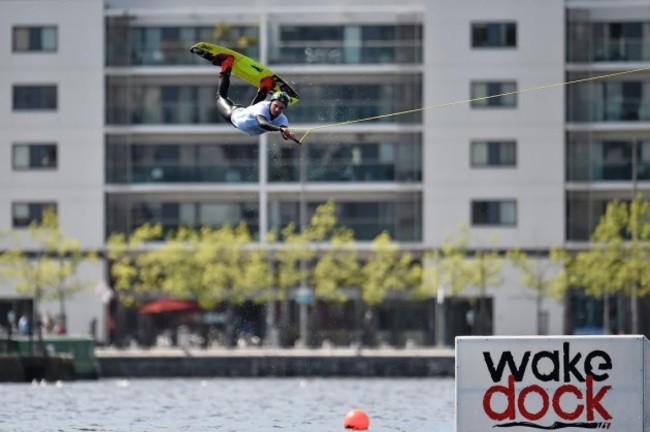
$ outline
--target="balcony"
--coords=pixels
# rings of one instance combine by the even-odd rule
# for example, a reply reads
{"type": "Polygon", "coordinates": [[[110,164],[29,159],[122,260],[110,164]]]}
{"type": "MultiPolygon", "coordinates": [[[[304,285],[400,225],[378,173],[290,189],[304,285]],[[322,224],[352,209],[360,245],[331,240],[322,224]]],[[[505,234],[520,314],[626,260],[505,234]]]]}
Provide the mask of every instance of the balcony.
{"type": "Polygon", "coordinates": [[[569,42],[568,53],[568,61],[577,63],[592,62],[650,62],[650,45],[641,39],[624,39],[599,39],[588,41],[573,41],[569,42]]]}
{"type": "Polygon", "coordinates": [[[319,64],[346,64],[350,65],[369,64],[422,64],[422,46],[421,41],[407,43],[397,41],[393,42],[385,41],[380,43],[376,42],[369,46],[353,45],[338,43],[309,42],[305,43],[300,42],[280,45],[273,50],[274,54],[270,58],[270,64],[308,64],[312,65],[319,64]]]}
{"type": "Polygon", "coordinates": [[[242,164],[238,166],[192,166],[170,165],[149,165],[133,166],[127,171],[119,170],[108,166],[108,184],[115,184],[171,183],[253,183],[259,181],[258,170],[256,164],[242,164]]]}

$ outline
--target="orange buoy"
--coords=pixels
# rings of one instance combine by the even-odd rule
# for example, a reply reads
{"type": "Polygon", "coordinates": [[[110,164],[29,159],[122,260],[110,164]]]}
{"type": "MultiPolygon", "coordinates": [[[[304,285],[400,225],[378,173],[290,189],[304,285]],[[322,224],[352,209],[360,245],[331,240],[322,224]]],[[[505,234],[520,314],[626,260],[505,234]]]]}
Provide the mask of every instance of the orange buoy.
{"type": "Polygon", "coordinates": [[[369,425],[369,418],[367,414],[363,410],[357,409],[353,409],[348,412],[344,419],[344,423],[345,429],[349,429],[359,431],[364,431],[368,429],[369,425]]]}

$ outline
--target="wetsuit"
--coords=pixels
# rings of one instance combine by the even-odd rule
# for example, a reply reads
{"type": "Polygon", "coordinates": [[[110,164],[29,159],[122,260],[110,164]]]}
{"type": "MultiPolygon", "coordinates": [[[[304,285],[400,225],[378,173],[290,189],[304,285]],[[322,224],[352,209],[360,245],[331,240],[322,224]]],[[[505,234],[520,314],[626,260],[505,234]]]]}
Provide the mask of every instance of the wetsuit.
{"type": "Polygon", "coordinates": [[[250,135],[259,135],[269,131],[279,131],[283,128],[288,127],[288,120],[284,113],[272,118],[269,107],[271,102],[265,101],[268,93],[268,89],[263,87],[259,89],[251,104],[247,107],[233,103],[228,97],[228,93],[230,82],[230,69],[221,75],[216,101],[217,108],[220,115],[230,122],[233,126],[250,135]]]}

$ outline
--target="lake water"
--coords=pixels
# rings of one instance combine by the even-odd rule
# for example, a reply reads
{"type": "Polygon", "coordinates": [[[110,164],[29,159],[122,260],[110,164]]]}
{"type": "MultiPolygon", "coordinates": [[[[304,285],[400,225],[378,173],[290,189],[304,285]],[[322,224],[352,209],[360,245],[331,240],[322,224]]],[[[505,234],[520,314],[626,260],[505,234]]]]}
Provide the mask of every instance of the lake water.
{"type": "Polygon", "coordinates": [[[214,431],[251,432],[285,431],[298,432],[344,432],[343,420],[347,412],[354,408],[363,409],[371,419],[369,431],[454,432],[454,378],[384,379],[351,379],[251,378],[245,379],[216,378],[212,379],[154,379],[110,380],[33,384],[0,384],[0,431],[214,431]]]}

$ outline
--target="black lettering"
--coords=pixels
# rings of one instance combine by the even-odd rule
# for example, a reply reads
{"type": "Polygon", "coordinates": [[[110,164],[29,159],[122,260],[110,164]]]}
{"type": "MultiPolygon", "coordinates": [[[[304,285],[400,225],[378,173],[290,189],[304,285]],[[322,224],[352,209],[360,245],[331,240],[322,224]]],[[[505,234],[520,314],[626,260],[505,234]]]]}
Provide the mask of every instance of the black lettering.
{"type": "Polygon", "coordinates": [[[570,358],[570,346],[569,342],[563,342],[563,358],[564,378],[564,382],[571,382],[570,374],[573,374],[579,382],[584,382],[585,380],[581,373],[577,370],[576,365],[579,361],[582,356],[579,352],[572,358],[570,358]]]}
{"type": "Polygon", "coordinates": [[[534,355],[531,365],[533,374],[541,381],[560,381],[560,364],[559,355],[558,351],[541,351],[534,355]],[[546,374],[540,372],[539,367],[539,363],[542,358],[547,358],[551,361],[552,365],[551,371],[546,374]]]}
{"type": "Polygon", "coordinates": [[[585,373],[592,376],[595,381],[603,381],[609,378],[609,374],[607,373],[600,374],[594,373],[594,367],[592,364],[592,360],[597,357],[602,358],[602,362],[599,363],[597,367],[598,370],[612,370],[612,361],[610,356],[605,352],[601,350],[594,350],[588,354],[585,358],[585,373]]]}
{"type": "Polygon", "coordinates": [[[530,357],[530,351],[525,352],[520,364],[518,368],[515,362],[512,353],[508,351],[502,352],[496,368],[494,367],[494,363],[489,352],[483,352],[484,359],[493,382],[500,382],[506,365],[506,363],[511,373],[514,377],[515,381],[519,382],[523,380],[524,373],[530,357]]]}

